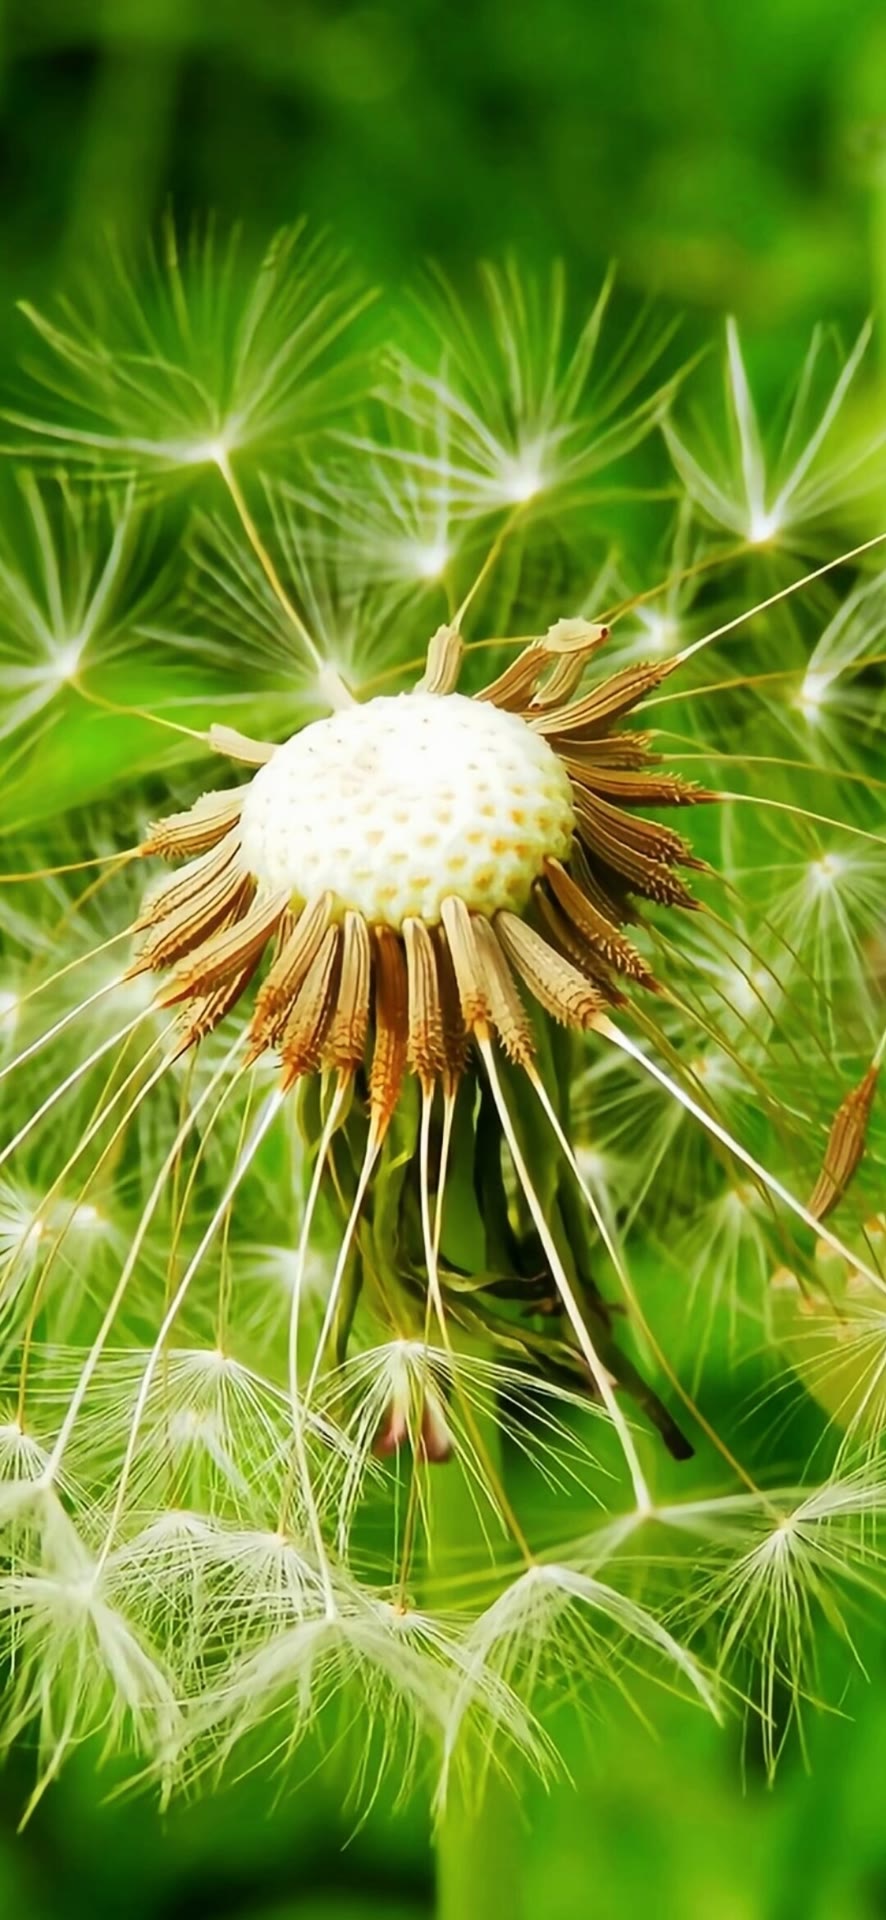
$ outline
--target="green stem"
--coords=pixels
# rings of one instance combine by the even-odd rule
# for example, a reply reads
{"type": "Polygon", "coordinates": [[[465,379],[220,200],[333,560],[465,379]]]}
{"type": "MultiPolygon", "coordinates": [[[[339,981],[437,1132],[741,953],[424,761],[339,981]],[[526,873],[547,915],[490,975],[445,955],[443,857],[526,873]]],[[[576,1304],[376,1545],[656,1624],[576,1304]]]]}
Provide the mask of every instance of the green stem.
{"type": "Polygon", "coordinates": [[[435,1840],[436,1872],[435,1920],[482,1920],[494,1916],[496,1920],[520,1920],[523,1913],[521,1861],[522,1835],[517,1797],[511,1785],[499,1776],[488,1776],[481,1805],[467,1805],[459,1782],[454,1781],[438,1825],[435,1840]]]}
{"type": "MultiPolygon", "coordinates": [[[[521,1867],[523,1838],[519,1794],[511,1781],[489,1767],[480,1790],[470,1791],[456,1769],[452,1774],[444,1808],[439,1816],[434,1837],[436,1869],[436,1920],[522,1920],[523,1908],[521,1867]]],[[[451,1570],[454,1584],[463,1572],[473,1546],[489,1561],[489,1540],[483,1533],[467,1480],[456,1459],[430,1469],[431,1531],[435,1585],[451,1570]]],[[[475,1402],[472,1409],[491,1465],[502,1476],[501,1435],[492,1405],[487,1413],[478,1413],[475,1402]]]]}

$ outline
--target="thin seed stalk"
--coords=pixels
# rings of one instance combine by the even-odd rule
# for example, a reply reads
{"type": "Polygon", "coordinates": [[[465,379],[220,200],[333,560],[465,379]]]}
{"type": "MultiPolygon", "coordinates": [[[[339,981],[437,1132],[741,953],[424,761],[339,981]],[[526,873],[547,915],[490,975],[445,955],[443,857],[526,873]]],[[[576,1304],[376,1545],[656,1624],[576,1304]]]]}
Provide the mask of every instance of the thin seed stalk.
{"type": "MultiPolygon", "coordinates": [[[[523,1827],[519,1794],[514,1781],[492,1767],[484,1766],[482,1783],[472,1782],[461,1769],[454,1768],[434,1833],[436,1892],[434,1912],[437,1920],[484,1920],[521,1920],[524,1910],[522,1882],[523,1827]]],[[[456,1585],[469,1563],[473,1546],[488,1564],[495,1520],[487,1510],[485,1533],[467,1478],[455,1460],[429,1468],[429,1511],[434,1587],[456,1585]]],[[[503,1479],[502,1439],[492,1396],[481,1409],[472,1395],[473,1422],[489,1466],[500,1483],[503,1479]]],[[[502,1539],[502,1556],[513,1558],[513,1544],[502,1539]]]]}

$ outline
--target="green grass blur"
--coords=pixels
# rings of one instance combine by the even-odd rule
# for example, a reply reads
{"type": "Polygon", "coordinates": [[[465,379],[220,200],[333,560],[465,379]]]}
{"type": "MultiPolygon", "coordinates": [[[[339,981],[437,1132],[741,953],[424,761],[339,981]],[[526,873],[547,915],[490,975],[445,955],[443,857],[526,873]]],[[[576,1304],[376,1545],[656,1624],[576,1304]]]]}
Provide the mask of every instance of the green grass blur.
{"type": "MultiPolygon", "coordinates": [[[[621,7],[569,0],[519,7],[510,0],[386,0],[359,6],[302,0],[0,0],[0,351],[11,351],[13,298],[38,297],[85,262],[105,226],[135,240],[171,205],[181,218],[211,210],[259,235],[305,211],[345,241],[366,271],[396,289],[430,255],[459,278],[477,257],[513,248],[530,263],[563,256],[576,288],[593,287],[613,257],[629,290],[686,310],[685,339],[706,339],[727,310],[739,314],[774,374],[788,369],[817,319],[855,326],[886,286],[886,20],[880,0],[635,0],[621,7]]],[[[611,1701],[582,1737],[565,1715],[563,1734],[572,1780],[548,1793],[526,1786],[521,1868],[527,1911],[544,1920],[606,1920],[614,1914],[672,1920],[866,1920],[886,1913],[886,1660],[876,1645],[843,1707],[813,1725],[808,1756],[794,1744],[771,1791],[738,1722],[725,1733],[661,1696],[642,1714],[611,1701]]],[[[97,1800],[91,1754],[69,1768],[20,1839],[13,1829],[27,1790],[27,1755],[0,1778],[0,1912],[13,1920],[200,1920],[417,1920],[433,1910],[427,1812],[419,1799],[404,1814],[380,1802],[360,1826],[346,1809],[346,1748],[290,1793],[264,1774],[160,1818],[146,1799],[97,1800]]]]}

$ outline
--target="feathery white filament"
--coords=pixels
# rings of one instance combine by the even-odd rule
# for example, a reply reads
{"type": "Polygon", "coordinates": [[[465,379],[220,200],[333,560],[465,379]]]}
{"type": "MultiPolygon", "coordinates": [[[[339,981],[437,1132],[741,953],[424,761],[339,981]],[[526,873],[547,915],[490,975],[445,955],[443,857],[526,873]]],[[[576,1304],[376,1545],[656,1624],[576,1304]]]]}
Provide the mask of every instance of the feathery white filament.
{"type": "Polygon", "coordinates": [[[632,1481],[638,1511],[645,1515],[653,1511],[653,1504],[630,1430],[620,1410],[607,1369],[597,1353],[574,1292],[562,1264],[540,1201],[532,1183],[502,1091],[493,1050],[488,1040],[480,1039],[479,1045],[490,1086],[515,1170],[551,1269],[561,1301],[602,1402],[617,1434],[632,1481]]]}

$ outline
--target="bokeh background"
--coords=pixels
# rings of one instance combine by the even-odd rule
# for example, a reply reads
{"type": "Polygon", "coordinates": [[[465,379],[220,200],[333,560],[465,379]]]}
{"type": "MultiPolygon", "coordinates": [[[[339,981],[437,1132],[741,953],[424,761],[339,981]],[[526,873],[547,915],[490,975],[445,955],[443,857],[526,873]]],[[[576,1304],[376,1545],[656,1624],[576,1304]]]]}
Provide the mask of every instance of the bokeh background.
{"type": "MultiPolygon", "coordinates": [[[[136,241],[170,204],[181,219],[210,210],[260,236],[304,211],[345,240],[365,272],[396,289],[430,255],[463,282],[475,258],[513,248],[531,264],[562,255],[579,293],[615,258],[626,290],[684,310],[687,343],[711,339],[729,310],[740,316],[765,377],[789,370],[817,319],[854,329],[886,288],[886,18],[880,0],[632,0],[614,7],[588,1],[408,0],[357,6],[293,0],[0,0],[0,351],[12,353],[14,298],[43,296],[88,260],[105,227],[136,241]]],[[[527,1911],[548,1920],[647,1915],[659,1920],[869,1920],[886,1912],[886,1662],[874,1645],[866,1681],[813,1727],[807,1755],[795,1743],[771,1791],[739,1726],[724,1734],[659,1697],[652,1729],[637,1711],[610,1702],[581,1738],[566,1714],[562,1734],[573,1779],[548,1793],[527,1787],[519,1875],[527,1911]]],[[[427,1812],[420,1799],[403,1813],[380,1801],[356,1829],[334,1759],[286,1795],[263,1775],[161,1818],[146,1801],[113,1797],[98,1806],[90,1755],[50,1793],[22,1838],[14,1834],[28,1769],[24,1757],[0,1778],[0,1913],[30,1920],[178,1920],[186,1915],[251,1920],[416,1920],[434,1910],[427,1812]]]]}

